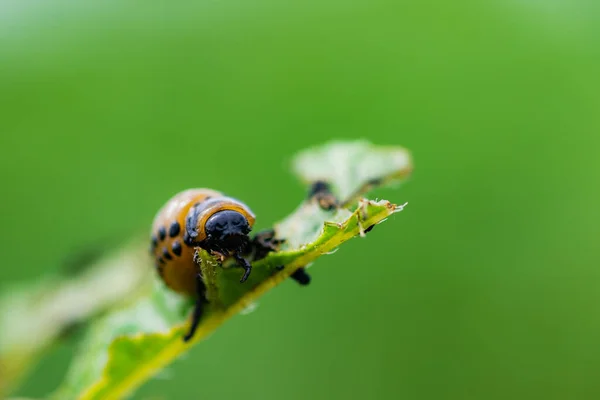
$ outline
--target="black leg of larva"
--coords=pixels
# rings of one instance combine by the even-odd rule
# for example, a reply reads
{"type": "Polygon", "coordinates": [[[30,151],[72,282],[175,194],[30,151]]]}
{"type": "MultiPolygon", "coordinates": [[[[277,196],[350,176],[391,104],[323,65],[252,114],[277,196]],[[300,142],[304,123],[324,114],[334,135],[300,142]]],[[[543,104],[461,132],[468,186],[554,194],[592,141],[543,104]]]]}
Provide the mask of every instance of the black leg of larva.
{"type": "MultiPolygon", "coordinates": [[[[299,284],[303,286],[307,285],[310,283],[311,279],[310,275],[307,273],[305,268],[301,267],[293,273],[290,277],[290,278],[294,280],[299,284]]],[[[285,269],[284,265],[281,265],[274,268],[278,271],[285,269]]]]}
{"type": "Polygon", "coordinates": [[[275,231],[272,229],[268,229],[260,232],[255,235],[251,243],[252,248],[253,252],[253,260],[256,261],[266,257],[268,253],[273,251],[277,251],[279,247],[284,240],[275,238],[275,231]]]}
{"type": "Polygon", "coordinates": [[[310,275],[306,272],[305,268],[300,268],[294,272],[290,277],[294,280],[299,284],[303,286],[307,285],[310,283],[311,279],[310,275]]]}
{"type": "Polygon", "coordinates": [[[186,342],[190,340],[193,336],[198,326],[204,311],[204,306],[206,302],[205,293],[205,286],[200,273],[196,274],[197,292],[197,298],[194,310],[193,312],[191,325],[188,333],[184,336],[183,340],[186,342]]]}
{"type": "Polygon", "coordinates": [[[240,267],[244,268],[245,272],[240,281],[240,283],[242,283],[246,281],[251,273],[252,267],[250,263],[238,253],[234,253],[234,257],[240,267]]]}
{"type": "Polygon", "coordinates": [[[312,185],[309,191],[308,198],[311,199],[315,199],[321,208],[325,210],[333,210],[339,207],[339,202],[335,196],[331,191],[330,185],[326,182],[322,181],[315,181],[312,185]]]}
{"type": "Polygon", "coordinates": [[[364,233],[367,233],[371,231],[371,229],[372,231],[375,225],[372,225],[370,226],[365,230],[364,229],[364,233]]]}
{"type": "Polygon", "coordinates": [[[193,336],[198,326],[202,316],[204,307],[205,300],[201,299],[197,299],[193,313],[191,326],[188,333],[183,338],[184,342],[189,341],[193,336]]]}

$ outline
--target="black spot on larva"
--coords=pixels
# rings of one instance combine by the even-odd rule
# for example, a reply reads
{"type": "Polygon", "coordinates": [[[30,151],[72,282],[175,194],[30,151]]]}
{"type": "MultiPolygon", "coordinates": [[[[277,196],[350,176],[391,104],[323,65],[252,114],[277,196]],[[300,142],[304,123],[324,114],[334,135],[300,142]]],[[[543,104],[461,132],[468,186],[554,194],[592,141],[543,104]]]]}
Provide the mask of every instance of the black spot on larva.
{"type": "Polygon", "coordinates": [[[364,233],[368,233],[369,232],[373,229],[375,225],[372,225],[368,227],[364,232],[364,233]]]}
{"type": "Polygon", "coordinates": [[[158,243],[157,237],[154,235],[152,235],[151,241],[151,245],[152,249],[156,248],[158,243]]]}
{"type": "Polygon", "coordinates": [[[180,232],[180,226],[178,222],[176,221],[170,225],[169,232],[169,236],[172,238],[177,236],[180,232]]]}
{"type": "Polygon", "coordinates": [[[182,250],[181,243],[178,241],[174,241],[172,244],[172,249],[173,253],[177,256],[180,256],[182,252],[182,250]]]}
{"type": "Polygon", "coordinates": [[[165,262],[164,259],[161,257],[160,256],[157,260],[159,264],[163,264],[164,266],[165,262]]]}
{"type": "Polygon", "coordinates": [[[166,230],[164,226],[163,226],[159,228],[159,232],[158,230],[160,240],[163,241],[166,237],[166,230]]]}
{"type": "Polygon", "coordinates": [[[157,265],[156,268],[158,273],[161,278],[164,277],[164,270],[163,265],[157,265]]]}
{"type": "Polygon", "coordinates": [[[162,255],[164,259],[168,260],[172,260],[172,256],[171,255],[167,249],[168,248],[163,248],[162,251],[162,255]]]}
{"type": "Polygon", "coordinates": [[[184,235],[183,240],[186,245],[191,246],[193,245],[193,240],[190,235],[186,232],[184,235]]]}

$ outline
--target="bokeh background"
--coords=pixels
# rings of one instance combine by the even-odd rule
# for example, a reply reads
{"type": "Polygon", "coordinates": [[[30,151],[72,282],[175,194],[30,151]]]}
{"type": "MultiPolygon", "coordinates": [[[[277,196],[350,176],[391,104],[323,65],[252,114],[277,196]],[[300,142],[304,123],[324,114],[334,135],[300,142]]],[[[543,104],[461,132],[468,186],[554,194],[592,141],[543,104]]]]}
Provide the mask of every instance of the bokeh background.
{"type": "MultiPolygon", "coordinates": [[[[0,1],[0,6],[0,177],[2,185],[0,290],[56,272],[68,252],[91,243],[120,242],[147,229],[156,211],[175,191],[194,186],[213,187],[243,199],[255,209],[261,229],[287,214],[304,195],[304,189],[290,173],[288,162],[297,150],[333,139],[365,138],[379,144],[405,145],[413,152],[416,168],[412,179],[399,190],[381,190],[374,195],[410,205],[366,239],[353,241],[312,268],[313,284],[301,289],[289,281],[266,296],[253,314],[237,317],[134,395],[134,399],[373,399],[600,399],[600,255],[597,242],[599,235],[600,21],[597,2],[583,0],[410,2],[400,1],[215,1],[158,3],[111,1],[0,1]]],[[[17,394],[40,397],[55,388],[64,376],[75,342],[67,340],[48,354],[17,394]]]]}

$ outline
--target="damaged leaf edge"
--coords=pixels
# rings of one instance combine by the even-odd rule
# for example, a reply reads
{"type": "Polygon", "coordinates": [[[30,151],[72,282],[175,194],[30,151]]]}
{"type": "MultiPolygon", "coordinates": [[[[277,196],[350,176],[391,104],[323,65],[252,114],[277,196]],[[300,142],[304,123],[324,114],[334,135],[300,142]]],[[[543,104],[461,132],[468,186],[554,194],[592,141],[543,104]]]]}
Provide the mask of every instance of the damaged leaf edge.
{"type": "Polygon", "coordinates": [[[399,206],[383,200],[377,202],[361,198],[358,208],[342,223],[325,222],[321,233],[316,240],[297,249],[273,253],[256,263],[255,268],[260,268],[276,262],[278,257],[297,257],[282,269],[252,288],[228,308],[210,313],[201,323],[193,339],[187,343],[183,342],[180,337],[188,323],[176,325],[167,332],[157,333],[140,333],[130,336],[121,336],[114,338],[108,349],[109,355],[101,377],[84,391],[79,398],[83,400],[99,399],[98,395],[102,395],[102,399],[120,399],[137,388],[182,354],[192,346],[205,339],[215,330],[230,318],[240,313],[264,294],[287,279],[298,269],[308,265],[321,256],[331,252],[344,242],[354,237],[364,236],[364,228],[381,223],[391,215],[400,211],[405,207],[406,203],[399,206]],[[152,362],[145,363],[111,388],[111,377],[107,375],[115,356],[114,350],[120,341],[138,342],[150,337],[164,338],[166,342],[165,347],[157,352],[152,362]],[[368,207],[374,207],[376,211],[370,215],[364,215],[368,207]],[[355,220],[357,229],[348,229],[355,220]]]}

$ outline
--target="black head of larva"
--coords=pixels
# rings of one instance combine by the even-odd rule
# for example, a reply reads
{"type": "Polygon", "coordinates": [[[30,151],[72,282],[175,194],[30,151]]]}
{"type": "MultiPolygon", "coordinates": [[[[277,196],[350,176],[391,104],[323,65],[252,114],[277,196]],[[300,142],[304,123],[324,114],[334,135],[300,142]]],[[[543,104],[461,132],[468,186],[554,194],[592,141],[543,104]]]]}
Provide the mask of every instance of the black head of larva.
{"type": "Polygon", "coordinates": [[[209,218],[205,224],[205,230],[208,244],[217,249],[230,251],[239,249],[246,245],[249,239],[248,235],[251,230],[249,223],[245,216],[239,212],[231,210],[224,210],[216,213],[209,218]]]}

